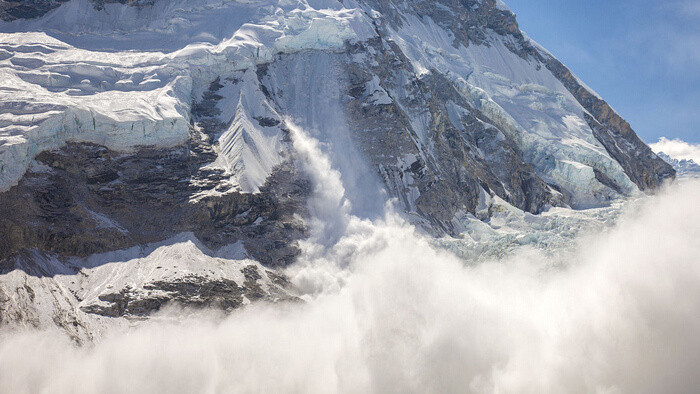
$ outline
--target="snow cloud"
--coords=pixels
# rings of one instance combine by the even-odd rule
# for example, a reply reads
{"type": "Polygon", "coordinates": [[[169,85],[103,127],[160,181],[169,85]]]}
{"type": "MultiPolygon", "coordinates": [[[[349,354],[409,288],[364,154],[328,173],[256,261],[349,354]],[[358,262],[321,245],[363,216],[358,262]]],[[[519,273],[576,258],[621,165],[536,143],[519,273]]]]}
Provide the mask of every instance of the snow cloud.
{"type": "Polygon", "coordinates": [[[659,141],[650,145],[653,151],[657,153],[662,152],[674,159],[681,160],[685,159],[688,160],[692,160],[700,164],[700,144],[694,144],[688,143],[679,139],[672,139],[672,140],[662,137],[659,141]]]}
{"type": "MultiPolygon", "coordinates": [[[[473,264],[435,247],[388,208],[384,220],[362,220],[350,214],[332,229],[345,231],[335,244],[312,247],[288,274],[307,293],[304,304],[256,305],[224,317],[202,313],[185,317],[182,311],[171,310],[127,333],[116,332],[92,346],[76,347],[58,332],[3,332],[0,341],[0,385],[7,392],[265,392],[350,393],[359,392],[540,392],[671,393],[692,392],[700,381],[700,251],[700,181],[673,185],[660,194],[631,205],[615,226],[607,231],[581,237],[575,250],[525,251],[491,262],[473,264]]],[[[342,205],[342,184],[325,159],[311,160],[306,170],[318,172],[314,179],[332,189],[315,188],[319,219],[328,214],[325,208],[342,205]]],[[[321,156],[319,146],[295,129],[295,145],[304,155],[321,156]]]]}

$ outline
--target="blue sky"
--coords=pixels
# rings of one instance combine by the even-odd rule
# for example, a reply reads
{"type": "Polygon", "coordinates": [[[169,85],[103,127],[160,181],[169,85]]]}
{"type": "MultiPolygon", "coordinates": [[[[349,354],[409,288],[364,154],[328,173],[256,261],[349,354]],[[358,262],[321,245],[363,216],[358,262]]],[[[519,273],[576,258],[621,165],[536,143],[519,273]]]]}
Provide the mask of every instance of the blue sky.
{"type": "Polygon", "coordinates": [[[549,50],[615,108],[632,126],[646,142],[655,142],[659,137],[680,138],[689,142],[700,143],[700,0],[504,0],[517,15],[521,29],[549,50]]]}

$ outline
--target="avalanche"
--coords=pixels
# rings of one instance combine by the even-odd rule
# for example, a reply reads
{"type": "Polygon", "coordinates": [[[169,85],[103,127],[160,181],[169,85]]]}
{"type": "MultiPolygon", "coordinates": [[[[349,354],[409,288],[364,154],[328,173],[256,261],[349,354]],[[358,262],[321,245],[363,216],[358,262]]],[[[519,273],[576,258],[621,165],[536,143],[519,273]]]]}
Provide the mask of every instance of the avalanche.
{"type": "Polygon", "coordinates": [[[548,52],[520,32],[514,16],[500,0],[70,0],[45,4],[29,13],[33,18],[0,22],[0,361],[0,389],[48,391],[214,391],[400,392],[633,392],[692,387],[696,379],[698,308],[697,182],[664,186],[676,173],[649,149],[614,110],[548,52]]]}

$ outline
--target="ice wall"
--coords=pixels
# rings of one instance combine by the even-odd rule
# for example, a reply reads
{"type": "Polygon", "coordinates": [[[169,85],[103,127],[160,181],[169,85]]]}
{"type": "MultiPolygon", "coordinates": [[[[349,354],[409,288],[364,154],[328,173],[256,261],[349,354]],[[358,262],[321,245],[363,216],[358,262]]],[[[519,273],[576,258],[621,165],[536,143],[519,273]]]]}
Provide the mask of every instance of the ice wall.
{"type": "MultiPolygon", "coordinates": [[[[140,146],[168,147],[186,142],[189,134],[190,106],[214,78],[240,70],[250,70],[257,64],[269,62],[279,53],[292,53],[305,50],[340,50],[346,41],[364,40],[373,34],[371,24],[364,14],[354,9],[345,9],[338,1],[214,1],[210,0],[157,2],[151,7],[130,7],[118,4],[105,5],[105,10],[98,11],[86,0],[73,0],[37,20],[0,23],[0,185],[0,191],[6,190],[18,182],[36,155],[43,150],[57,148],[68,141],[93,142],[119,151],[128,151],[140,146]]],[[[236,175],[245,191],[254,191],[263,184],[273,166],[279,162],[276,151],[278,138],[252,126],[240,112],[232,127],[242,132],[232,131],[222,139],[223,166],[230,170],[237,166],[241,168],[236,175]],[[242,140],[255,142],[252,146],[240,145],[242,140]]]]}

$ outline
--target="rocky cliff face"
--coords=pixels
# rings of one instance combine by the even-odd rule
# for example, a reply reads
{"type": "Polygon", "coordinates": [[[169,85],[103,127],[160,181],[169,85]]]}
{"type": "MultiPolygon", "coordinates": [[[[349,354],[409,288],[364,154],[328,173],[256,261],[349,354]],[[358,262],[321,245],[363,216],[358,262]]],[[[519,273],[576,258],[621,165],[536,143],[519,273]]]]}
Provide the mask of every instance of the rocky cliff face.
{"type": "Polygon", "coordinates": [[[4,21],[10,21],[18,19],[27,19],[39,17],[56,8],[68,0],[29,0],[27,1],[3,1],[0,5],[0,19],[4,21]]]}
{"type": "Polygon", "coordinates": [[[673,170],[660,160],[643,141],[639,139],[627,122],[623,119],[601,98],[587,87],[557,59],[531,40],[523,35],[518,26],[515,16],[502,2],[495,0],[440,0],[436,1],[367,1],[372,6],[381,11],[387,17],[383,20],[385,29],[401,31],[409,21],[411,16],[422,21],[429,21],[449,32],[453,47],[485,46],[489,47],[499,40],[512,54],[516,54],[529,63],[538,71],[545,67],[563,86],[586,112],[584,116],[595,138],[622,167],[630,180],[643,190],[653,189],[661,185],[664,179],[674,176],[673,170]],[[499,37],[494,41],[494,33],[499,37]]]}
{"type": "MultiPolygon", "coordinates": [[[[19,19],[31,19],[40,17],[70,0],[21,0],[17,1],[3,1],[0,5],[0,20],[7,21],[11,21],[19,19]]],[[[100,10],[104,8],[105,4],[122,4],[139,7],[154,5],[153,4],[155,0],[90,0],[96,9],[100,10]]]]}
{"type": "Polygon", "coordinates": [[[256,300],[294,299],[294,290],[275,269],[291,265],[300,252],[299,241],[308,237],[310,212],[307,203],[314,187],[293,144],[290,128],[300,127],[319,143],[341,175],[350,209],[360,218],[379,218],[392,197],[408,219],[432,235],[458,234],[457,218],[470,214],[487,221],[495,198],[535,215],[551,206],[591,207],[603,205],[616,198],[656,188],[675,171],[651,152],[621,117],[550,54],[522,34],[512,13],[498,0],[212,1],[75,1],[5,2],[0,10],[0,72],[0,258],[3,276],[0,302],[10,305],[2,320],[42,322],[41,314],[53,315],[82,339],[106,319],[147,316],[167,303],[224,305],[225,309],[256,300]],[[149,259],[156,250],[181,251],[183,244],[194,245],[165,263],[149,259]],[[184,265],[190,267],[187,275],[163,276],[153,272],[184,265]],[[98,277],[109,282],[112,276],[122,278],[109,288],[90,289],[98,277]],[[225,261],[236,269],[207,272],[207,265],[225,261]],[[119,264],[134,268],[136,280],[113,267],[119,264]]]}

